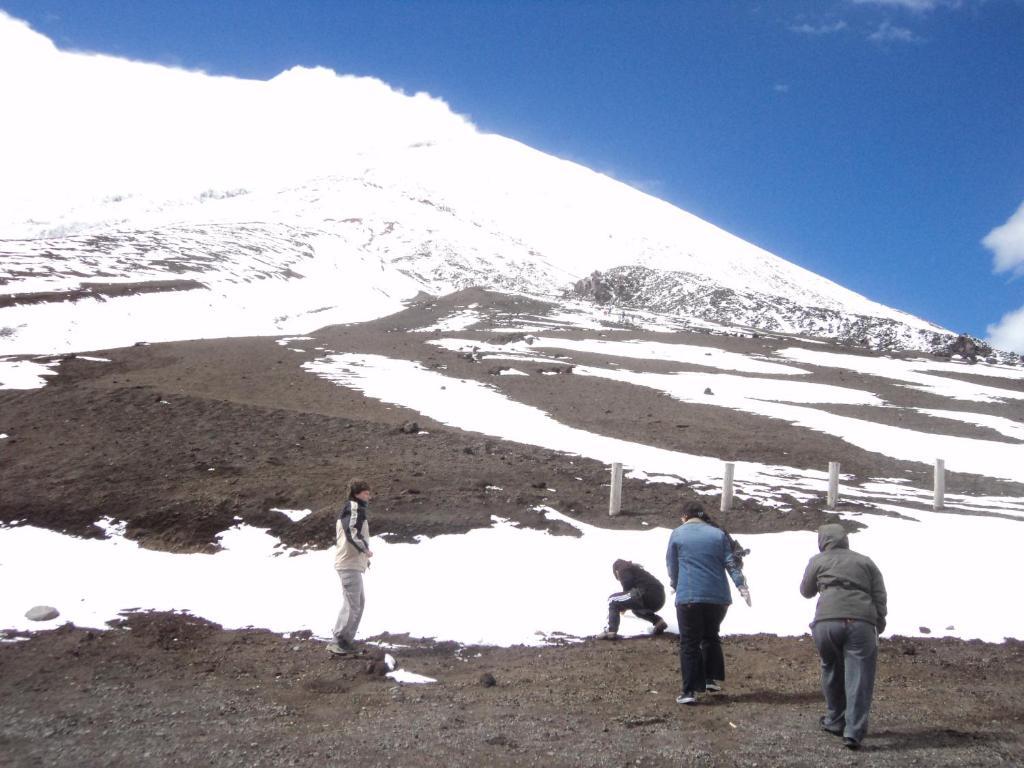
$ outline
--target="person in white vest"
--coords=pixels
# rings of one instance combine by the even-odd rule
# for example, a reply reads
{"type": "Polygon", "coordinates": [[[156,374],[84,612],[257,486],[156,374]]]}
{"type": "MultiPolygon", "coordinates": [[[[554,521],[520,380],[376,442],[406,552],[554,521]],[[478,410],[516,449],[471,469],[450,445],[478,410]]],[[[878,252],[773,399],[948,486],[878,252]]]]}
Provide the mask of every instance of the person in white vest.
{"type": "Polygon", "coordinates": [[[342,586],[343,604],[336,620],[333,631],[334,641],[327,646],[328,652],[337,655],[346,655],[355,652],[354,640],[363,612],[365,601],[363,575],[368,568],[373,554],[369,545],[368,503],[372,496],[370,485],[363,480],[353,479],[349,484],[347,500],[338,512],[336,523],[336,545],[335,568],[342,586]]]}

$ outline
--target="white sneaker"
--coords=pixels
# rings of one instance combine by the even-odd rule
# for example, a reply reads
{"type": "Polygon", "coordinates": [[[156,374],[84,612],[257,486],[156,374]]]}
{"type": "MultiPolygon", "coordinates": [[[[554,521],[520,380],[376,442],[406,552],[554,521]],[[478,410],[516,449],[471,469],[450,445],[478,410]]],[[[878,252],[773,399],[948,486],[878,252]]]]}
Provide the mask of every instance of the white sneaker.
{"type": "Polygon", "coordinates": [[[676,697],[676,703],[683,705],[694,705],[698,702],[695,694],[690,692],[685,692],[676,697]]]}
{"type": "Polygon", "coordinates": [[[706,691],[711,692],[721,692],[722,688],[721,684],[713,680],[707,680],[705,684],[706,691]]]}

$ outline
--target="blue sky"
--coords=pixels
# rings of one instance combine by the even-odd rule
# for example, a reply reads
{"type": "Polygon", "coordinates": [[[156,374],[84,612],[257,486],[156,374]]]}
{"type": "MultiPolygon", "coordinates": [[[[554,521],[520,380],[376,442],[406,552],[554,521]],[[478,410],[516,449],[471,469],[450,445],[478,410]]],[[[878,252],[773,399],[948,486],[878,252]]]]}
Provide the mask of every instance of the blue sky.
{"type": "Polygon", "coordinates": [[[481,127],[603,171],[684,208],[740,236],[870,297],[957,330],[985,336],[986,326],[1024,305],[1023,242],[1011,231],[1001,274],[993,271],[993,253],[980,242],[991,230],[1005,224],[1024,202],[1024,2],[1020,0],[774,0],[770,2],[398,2],[172,0],[0,0],[0,8],[27,21],[63,48],[90,50],[222,74],[267,79],[296,64],[326,66],[343,73],[375,76],[408,92],[425,91],[442,98],[481,127]]]}

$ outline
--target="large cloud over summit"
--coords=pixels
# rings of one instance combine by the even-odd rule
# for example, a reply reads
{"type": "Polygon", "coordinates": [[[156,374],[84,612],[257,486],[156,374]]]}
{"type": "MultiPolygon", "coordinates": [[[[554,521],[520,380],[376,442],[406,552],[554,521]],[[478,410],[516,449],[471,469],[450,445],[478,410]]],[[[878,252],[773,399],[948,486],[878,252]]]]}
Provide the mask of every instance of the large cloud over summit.
{"type": "Polygon", "coordinates": [[[0,201],[6,219],[38,215],[92,197],[159,190],[164,193],[194,194],[207,188],[249,186],[344,171],[363,154],[418,142],[435,141],[475,130],[443,102],[424,94],[406,96],[376,79],[339,75],[327,69],[292,68],[268,81],[243,80],[93,54],[63,51],[24,23],[0,12],[0,99],[6,116],[0,124],[0,166],[3,170],[0,201]]]}

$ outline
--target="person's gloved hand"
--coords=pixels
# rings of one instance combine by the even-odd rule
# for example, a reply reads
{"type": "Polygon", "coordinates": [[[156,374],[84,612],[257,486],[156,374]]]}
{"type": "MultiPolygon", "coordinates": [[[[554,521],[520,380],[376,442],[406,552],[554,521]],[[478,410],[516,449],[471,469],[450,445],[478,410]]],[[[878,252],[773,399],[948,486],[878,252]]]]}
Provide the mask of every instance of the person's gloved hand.
{"type": "Polygon", "coordinates": [[[737,589],[739,592],[748,606],[748,607],[752,607],[752,603],[749,586],[745,584],[737,589]]]}

